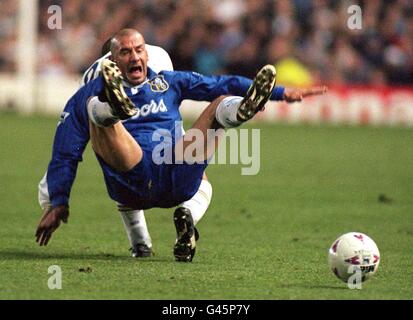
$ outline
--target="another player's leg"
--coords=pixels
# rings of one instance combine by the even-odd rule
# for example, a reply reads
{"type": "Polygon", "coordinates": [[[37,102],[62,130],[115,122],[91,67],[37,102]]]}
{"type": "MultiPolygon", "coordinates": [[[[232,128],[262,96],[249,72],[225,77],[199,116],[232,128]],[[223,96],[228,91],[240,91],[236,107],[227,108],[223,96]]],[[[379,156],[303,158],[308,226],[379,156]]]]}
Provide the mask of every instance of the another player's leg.
{"type": "Polygon", "coordinates": [[[118,204],[118,209],[121,215],[128,238],[131,246],[130,250],[131,250],[132,257],[149,257],[153,255],[151,238],[147,226],[145,216],[143,210],[135,210],[123,205],[118,204]]]}
{"type": "Polygon", "coordinates": [[[136,108],[124,91],[122,83],[122,77],[120,72],[115,63],[108,60],[103,60],[102,65],[102,72],[104,80],[104,91],[97,97],[92,97],[88,102],[87,106],[90,123],[90,135],[93,148],[96,153],[107,163],[115,169],[119,171],[128,171],[140,162],[142,158],[142,150],[136,141],[124,127],[120,120],[129,118],[136,114],[136,108]]]}
{"type": "Polygon", "coordinates": [[[174,213],[174,222],[177,234],[174,249],[174,256],[177,261],[188,262],[192,261],[196,250],[196,242],[199,238],[199,233],[195,226],[203,216],[209,206],[212,196],[212,187],[204,173],[203,179],[197,192],[191,199],[186,201],[177,208],[174,213]]]}

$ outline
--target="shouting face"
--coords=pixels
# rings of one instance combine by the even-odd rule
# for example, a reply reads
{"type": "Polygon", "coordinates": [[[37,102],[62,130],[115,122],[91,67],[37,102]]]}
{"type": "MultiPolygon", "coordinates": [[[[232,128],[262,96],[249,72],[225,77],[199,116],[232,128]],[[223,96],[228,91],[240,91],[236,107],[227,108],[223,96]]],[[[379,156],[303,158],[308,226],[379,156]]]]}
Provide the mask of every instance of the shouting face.
{"type": "Polygon", "coordinates": [[[134,29],[132,31],[121,33],[114,37],[111,48],[113,60],[116,62],[124,78],[133,85],[137,85],[141,83],[146,79],[147,73],[147,67],[148,55],[145,46],[145,41],[142,35],[134,29]]]}

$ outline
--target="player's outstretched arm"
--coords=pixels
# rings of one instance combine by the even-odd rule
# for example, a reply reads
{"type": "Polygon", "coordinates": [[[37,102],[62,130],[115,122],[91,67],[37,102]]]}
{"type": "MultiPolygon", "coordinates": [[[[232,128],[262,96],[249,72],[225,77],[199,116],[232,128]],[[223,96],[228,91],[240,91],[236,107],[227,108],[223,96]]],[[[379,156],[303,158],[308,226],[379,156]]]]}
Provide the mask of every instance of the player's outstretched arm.
{"type": "MultiPolygon", "coordinates": [[[[244,96],[252,83],[252,80],[241,76],[231,76],[227,75],[221,76],[206,76],[193,72],[174,72],[176,83],[181,87],[182,99],[189,99],[199,101],[212,101],[222,95],[233,95],[244,96]]],[[[301,89],[297,88],[286,88],[283,86],[276,86],[273,91],[270,99],[274,101],[298,102],[307,97],[324,94],[327,90],[327,86],[318,86],[310,88],[305,88],[301,89]]]]}
{"type": "Polygon", "coordinates": [[[310,96],[321,95],[327,92],[328,88],[325,86],[319,86],[305,89],[285,88],[284,95],[284,101],[291,103],[292,102],[299,102],[303,100],[305,98],[310,96]]]}
{"type": "Polygon", "coordinates": [[[69,208],[64,205],[59,205],[46,210],[41,219],[36,231],[36,242],[38,242],[40,246],[46,246],[51,238],[53,232],[59,227],[61,222],[67,223],[69,215],[69,208]]]}
{"type": "Polygon", "coordinates": [[[72,186],[76,176],[79,161],[81,161],[84,150],[89,140],[89,135],[88,118],[85,103],[85,89],[82,88],[67,102],[56,129],[53,147],[52,158],[48,166],[47,172],[39,184],[39,203],[44,210],[43,215],[37,228],[35,236],[40,246],[47,245],[53,233],[60,225],[61,221],[67,222],[69,214],[69,199],[72,186]]]}

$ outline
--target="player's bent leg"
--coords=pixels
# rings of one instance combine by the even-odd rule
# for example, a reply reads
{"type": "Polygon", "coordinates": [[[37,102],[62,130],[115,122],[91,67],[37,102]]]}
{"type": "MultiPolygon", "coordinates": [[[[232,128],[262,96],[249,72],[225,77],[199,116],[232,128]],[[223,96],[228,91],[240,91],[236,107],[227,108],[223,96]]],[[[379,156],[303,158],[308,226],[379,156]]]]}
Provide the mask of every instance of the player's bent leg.
{"type": "Polygon", "coordinates": [[[87,107],[90,123],[90,135],[94,151],[107,163],[115,169],[123,172],[128,171],[138,164],[142,158],[142,150],[135,140],[124,127],[120,120],[130,118],[136,114],[137,110],[132,102],[126,94],[123,87],[122,81],[123,79],[120,71],[114,62],[104,59],[101,66],[103,78],[104,88],[98,97],[92,97],[88,100],[87,107]]]}
{"type": "Polygon", "coordinates": [[[189,130],[187,130],[184,136],[176,143],[175,148],[176,161],[184,161],[189,163],[202,162],[206,159],[209,159],[214,153],[221,139],[224,135],[225,131],[221,125],[217,121],[215,116],[217,107],[227,96],[220,96],[220,97],[211,102],[203,111],[200,116],[189,130]],[[210,132],[213,128],[214,133],[211,137],[210,132]],[[193,152],[187,152],[190,147],[193,152]],[[193,139],[187,137],[195,137],[193,139]]]}
{"type": "Polygon", "coordinates": [[[182,154],[185,162],[194,162],[210,159],[218,147],[219,143],[225,132],[222,128],[232,128],[237,127],[250,119],[258,112],[264,108],[265,103],[269,100],[276,82],[276,71],[273,65],[266,65],[258,72],[246,94],[244,97],[228,96],[222,96],[213,101],[203,112],[191,128],[186,133],[182,139],[176,143],[176,159],[181,161],[182,154]],[[198,137],[197,142],[186,138],[187,136],[191,137],[193,136],[198,137]],[[210,129],[215,129],[214,135],[209,133],[210,129]],[[187,153],[187,147],[191,152],[187,153]],[[181,156],[179,150],[183,150],[181,156]]]}
{"type": "MultiPolygon", "coordinates": [[[[213,154],[218,146],[220,140],[224,134],[223,128],[232,128],[240,125],[251,118],[262,109],[270,97],[275,85],[276,71],[272,65],[266,65],[257,74],[246,94],[244,97],[228,97],[222,96],[212,102],[203,112],[191,128],[186,133],[183,138],[176,143],[175,155],[177,160],[183,160],[189,163],[196,161],[209,159],[213,154]],[[187,135],[190,137],[198,137],[198,141],[186,140],[187,135]],[[212,135],[208,134],[210,129],[218,130],[212,135]],[[185,151],[191,145],[191,151],[188,155],[185,151]],[[196,147],[192,146],[195,142],[196,147]],[[180,154],[180,150],[184,151],[180,154]]],[[[174,254],[177,261],[192,261],[196,247],[196,230],[193,216],[190,209],[183,207],[179,207],[174,214],[174,220],[177,233],[177,240],[174,249],[174,254]]]]}

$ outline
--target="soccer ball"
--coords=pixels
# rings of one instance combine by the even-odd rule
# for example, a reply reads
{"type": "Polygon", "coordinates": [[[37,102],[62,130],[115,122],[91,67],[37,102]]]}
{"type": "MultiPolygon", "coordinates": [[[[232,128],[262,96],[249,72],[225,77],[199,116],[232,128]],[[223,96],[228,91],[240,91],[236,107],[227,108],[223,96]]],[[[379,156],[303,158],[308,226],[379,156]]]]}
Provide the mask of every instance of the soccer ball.
{"type": "Polygon", "coordinates": [[[361,276],[361,281],[364,281],[373,276],[377,271],[380,260],[380,254],[377,246],[373,240],[368,236],[362,233],[356,232],[351,232],[342,235],[333,242],[328,255],[330,267],[334,274],[340,279],[345,282],[349,283],[349,278],[358,272],[361,276]]]}

